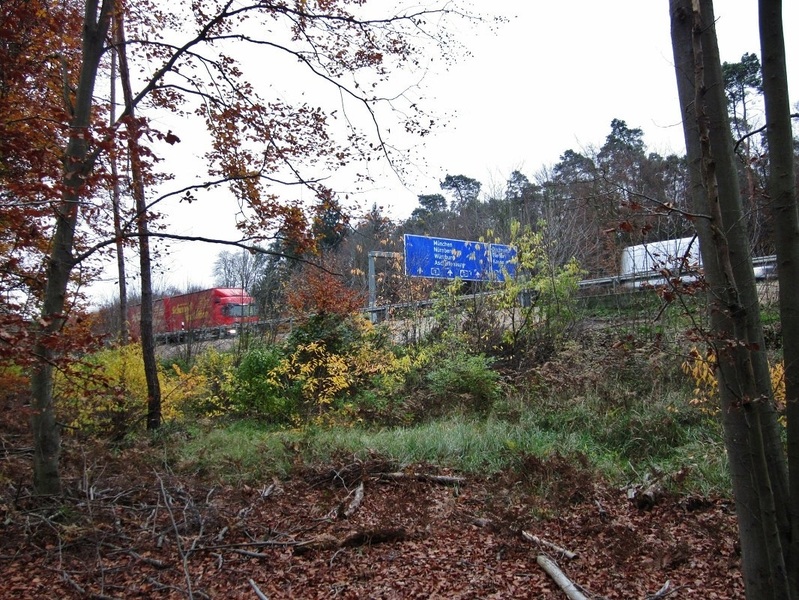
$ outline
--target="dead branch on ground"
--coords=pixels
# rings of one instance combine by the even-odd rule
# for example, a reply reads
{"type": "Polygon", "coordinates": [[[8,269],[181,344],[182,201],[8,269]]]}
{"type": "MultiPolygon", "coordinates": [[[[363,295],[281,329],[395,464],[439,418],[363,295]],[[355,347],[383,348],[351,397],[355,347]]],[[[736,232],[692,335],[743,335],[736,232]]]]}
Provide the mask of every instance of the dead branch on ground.
{"type": "Polygon", "coordinates": [[[375,476],[381,480],[386,480],[397,481],[411,479],[419,481],[439,484],[456,486],[461,485],[465,482],[465,478],[461,477],[453,476],[435,475],[420,473],[390,472],[392,473],[379,473],[375,476]]]}
{"type": "Polygon", "coordinates": [[[542,539],[525,531],[521,531],[522,537],[526,540],[536,544],[550,549],[569,559],[574,559],[578,556],[576,553],[548,541],[542,539]]]}
{"type": "Polygon", "coordinates": [[[544,570],[559,586],[564,592],[570,600],[589,600],[586,596],[580,592],[576,585],[567,577],[554,561],[542,554],[537,557],[537,562],[544,570]]]}

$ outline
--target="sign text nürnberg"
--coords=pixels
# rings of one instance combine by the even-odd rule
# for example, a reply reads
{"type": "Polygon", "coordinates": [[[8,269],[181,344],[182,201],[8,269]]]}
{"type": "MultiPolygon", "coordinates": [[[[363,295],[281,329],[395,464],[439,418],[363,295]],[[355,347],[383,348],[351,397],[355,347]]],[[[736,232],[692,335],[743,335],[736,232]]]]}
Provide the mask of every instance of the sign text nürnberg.
{"type": "Polygon", "coordinates": [[[516,252],[514,248],[505,245],[471,241],[429,237],[405,234],[404,238],[405,242],[405,271],[407,275],[417,277],[452,279],[459,278],[466,281],[504,281],[506,274],[512,278],[515,274],[515,265],[516,252]]]}

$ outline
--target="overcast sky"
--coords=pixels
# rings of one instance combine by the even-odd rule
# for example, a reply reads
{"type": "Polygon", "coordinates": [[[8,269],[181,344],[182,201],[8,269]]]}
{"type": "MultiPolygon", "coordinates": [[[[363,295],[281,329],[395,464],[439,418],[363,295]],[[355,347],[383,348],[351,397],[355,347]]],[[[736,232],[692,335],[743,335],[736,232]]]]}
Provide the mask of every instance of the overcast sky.
{"type": "MultiPolygon", "coordinates": [[[[517,2],[513,0],[491,0],[493,10],[519,15],[496,36],[487,35],[473,41],[475,56],[452,69],[450,73],[432,83],[440,103],[459,111],[453,127],[427,141],[427,149],[440,168],[431,170],[425,192],[435,191],[444,173],[470,175],[487,185],[491,179],[503,182],[514,168],[530,176],[544,165],[552,166],[566,150],[601,145],[610,131],[611,119],[618,118],[644,131],[644,140],[651,152],[684,154],[684,146],[673,64],[667,0],[577,0],[554,2],[517,2]]],[[[714,0],[722,61],[737,62],[745,52],[759,53],[756,0],[714,0]]],[[[799,69],[799,36],[791,34],[791,25],[787,25],[788,77],[799,69]]],[[[786,24],[799,23],[796,2],[784,2],[786,24]]],[[[799,101],[799,75],[792,80],[792,105],[799,101]]],[[[397,210],[405,215],[406,205],[397,210]]]]}
{"type": "MultiPolygon", "coordinates": [[[[552,166],[566,150],[601,146],[610,130],[611,119],[618,118],[643,130],[648,149],[662,154],[684,153],[670,38],[668,0],[561,0],[557,2],[506,0],[474,0],[475,8],[512,17],[496,34],[483,30],[465,29],[462,41],[474,54],[446,71],[427,77],[423,84],[430,108],[449,117],[447,126],[425,139],[416,168],[403,183],[390,173],[384,174],[360,200],[383,205],[394,219],[405,219],[416,206],[416,195],[440,192],[439,183],[446,174],[463,174],[481,181],[486,191],[502,184],[513,170],[519,170],[532,179],[541,168],[552,166]]],[[[714,0],[722,61],[737,62],[745,52],[759,53],[757,0],[714,0]]],[[[222,247],[175,243],[161,259],[163,275],[156,274],[156,282],[180,286],[212,285],[212,263],[222,247]]],[[[234,236],[233,217],[205,204],[173,208],[172,219],[180,233],[215,236],[225,233],[234,236]]],[[[783,3],[792,107],[798,103],[799,35],[792,35],[792,24],[799,23],[797,2],[783,3]]],[[[112,277],[97,291],[102,297],[113,293],[112,277]]]]}

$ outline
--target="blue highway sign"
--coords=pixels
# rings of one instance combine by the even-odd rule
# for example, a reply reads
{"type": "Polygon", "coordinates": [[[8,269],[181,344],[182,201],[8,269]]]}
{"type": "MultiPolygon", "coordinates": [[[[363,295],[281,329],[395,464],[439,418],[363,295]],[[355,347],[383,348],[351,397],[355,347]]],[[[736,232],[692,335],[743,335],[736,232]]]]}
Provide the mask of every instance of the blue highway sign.
{"type": "Polygon", "coordinates": [[[506,274],[511,280],[516,276],[516,257],[517,253],[515,248],[511,246],[499,244],[490,244],[490,264],[494,279],[498,281],[505,281],[506,274]]]}
{"type": "Polygon", "coordinates": [[[515,274],[515,251],[512,247],[481,242],[429,237],[405,234],[405,271],[407,275],[417,277],[452,279],[459,278],[466,281],[477,281],[504,280],[504,273],[515,274]],[[493,262],[491,257],[494,251],[497,255],[493,262]]]}

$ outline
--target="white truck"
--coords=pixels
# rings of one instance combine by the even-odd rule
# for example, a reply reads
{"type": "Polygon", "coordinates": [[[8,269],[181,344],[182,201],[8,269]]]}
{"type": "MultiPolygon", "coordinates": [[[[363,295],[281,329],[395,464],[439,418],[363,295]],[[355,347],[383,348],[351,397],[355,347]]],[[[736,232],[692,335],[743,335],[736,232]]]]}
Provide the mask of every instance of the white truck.
{"type": "Polygon", "coordinates": [[[666,268],[673,276],[681,276],[684,281],[688,278],[695,279],[697,270],[701,265],[701,260],[698,237],[695,236],[647,243],[624,248],[622,252],[620,274],[626,285],[639,288],[642,284],[655,285],[667,283],[662,274],[666,268]]]}

